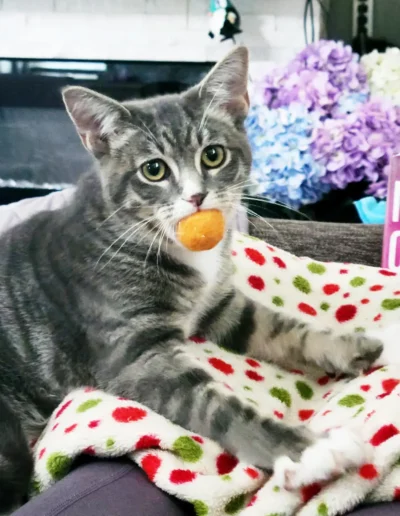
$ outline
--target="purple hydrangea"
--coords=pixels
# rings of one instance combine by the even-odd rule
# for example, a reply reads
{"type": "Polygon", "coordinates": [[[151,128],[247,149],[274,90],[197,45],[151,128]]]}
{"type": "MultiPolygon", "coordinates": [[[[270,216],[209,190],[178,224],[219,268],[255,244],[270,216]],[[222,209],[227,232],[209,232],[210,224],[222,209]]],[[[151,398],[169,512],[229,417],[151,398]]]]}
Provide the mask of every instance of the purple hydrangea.
{"type": "Polygon", "coordinates": [[[284,68],[277,68],[267,75],[261,86],[264,93],[264,101],[271,109],[289,105],[293,102],[302,102],[309,111],[317,111],[321,117],[332,116],[339,108],[340,100],[343,95],[353,93],[368,94],[367,76],[359,61],[359,56],[353,53],[351,47],[340,42],[321,40],[308,46],[301,52],[284,68]]]}
{"type": "Polygon", "coordinates": [[[335,188],[344,189],[350,183],[366,180],[371,184],[367,192],[383,199],[386,195],[388,167],[390,156],[400,148],[400,108],[379,100],[375,100],[359,105],[352,114],[342,115],[335,119],[327,119],[314,129],[311,150],[314,159],[325,168],[326,173],[321,180],[335,188]]]}
{"type": "Polygon", "coordinates": [[[311,155],[312,132],[317,120],[316,116],[308,112],[303,105],[295,103],[287,107],[272,110],[264,105],[258,105],[251,108],[246,122],[246,127],[253,153],[252,178],[257,185],[256,193],[273,201],[277,201],[296,208],[302,205],[314,203],[321,199],[324,193],[331,189],[330,185],[322,182],[321,179],[325,172],[323,166],[318,164],[311,155]]]}

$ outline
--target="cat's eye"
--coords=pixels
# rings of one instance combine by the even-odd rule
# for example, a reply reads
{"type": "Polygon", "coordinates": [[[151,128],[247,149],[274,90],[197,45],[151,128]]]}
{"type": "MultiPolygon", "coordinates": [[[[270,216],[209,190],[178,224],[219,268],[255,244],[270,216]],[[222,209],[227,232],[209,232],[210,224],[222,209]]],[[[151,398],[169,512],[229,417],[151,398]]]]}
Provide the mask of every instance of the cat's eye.
{"type": "Polygon", "coordinates": [[[159,159],[154,159],[144,164],[141,168],[141,172],[147,181],[157,182],[161,181],[168,178],[170,172],[169,169],[163,160],[159,159]]]}
{"type": "Polygon", "coordinates": [[[226,156],[225,150],[222,146],[218,145],[210,145],[204,149],[201,155],[201,161],[204,166],[208,169],[213,169],[221,166],[225,160],[226,156]]]}

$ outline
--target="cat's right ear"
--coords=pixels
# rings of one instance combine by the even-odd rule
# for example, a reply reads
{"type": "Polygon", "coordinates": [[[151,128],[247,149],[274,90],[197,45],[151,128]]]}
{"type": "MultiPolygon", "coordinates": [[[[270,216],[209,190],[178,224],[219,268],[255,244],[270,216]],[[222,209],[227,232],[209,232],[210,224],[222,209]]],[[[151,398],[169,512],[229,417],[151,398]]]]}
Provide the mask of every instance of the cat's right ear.
{"type": "Polygon", "coordinates": [[[120,130],[130,118],[130,113],[124,106],[110,98],[86,88],[78,86],[65,87],[62,91],[62,96],[67,111],[75,126],[85,148],[98,158],[108,153],[110,140],[112,137],[117,135],[120,130]]]}

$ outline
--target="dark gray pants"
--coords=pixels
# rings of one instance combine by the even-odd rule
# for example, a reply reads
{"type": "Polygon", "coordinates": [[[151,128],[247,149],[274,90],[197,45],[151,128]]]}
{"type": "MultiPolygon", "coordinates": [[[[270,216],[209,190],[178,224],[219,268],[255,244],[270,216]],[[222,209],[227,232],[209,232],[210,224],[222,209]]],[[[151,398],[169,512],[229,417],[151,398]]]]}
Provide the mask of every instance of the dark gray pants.
{"type": "MultiPolygon", "coordinates": [[[[103,461],[92,461],[82,464],[54,486],[19,509],[13,516],[187,516],[194,516],[194,512],[191,506],[170,497],[148,481],[144,473],[133,463],[127,460],[105,460],[103,461]]],[[[398,516],[400,512],[400,503],[389,503],[362,507],[353,512],[351,516],[398,516]]]]}

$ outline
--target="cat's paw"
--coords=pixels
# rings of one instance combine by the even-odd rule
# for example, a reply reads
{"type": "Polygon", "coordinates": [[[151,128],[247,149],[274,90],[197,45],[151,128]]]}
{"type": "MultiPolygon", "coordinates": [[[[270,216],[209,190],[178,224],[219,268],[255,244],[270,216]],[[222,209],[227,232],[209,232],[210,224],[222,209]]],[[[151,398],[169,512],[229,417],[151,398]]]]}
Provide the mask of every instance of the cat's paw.
{"type": "Polygon", "coordinates": [[[357,336],[354,336],[354,353],[348,363],[347,368],[348,369],[343,371],[356,377],[373,366],[381,356],[384,350],[384,346],[381,338],[373,336],[361,335],[357,336]]]}
{"type": "Polygon", "coordinates": [[[277,459],[274,466],[274,480],[278,486],[290,490],[294,490],[299,488],[316,482],[327,481],[342,474],[350,469],[358,467],[367,462],[368,462],[370,454],[370,446],[352,431],[345,429],[335,429],[330,431],[327,437],[319,439],[316,443],[305,450],[301,456],[299,462],[294,462],[288,457],[284,456],[277,459]]]}

